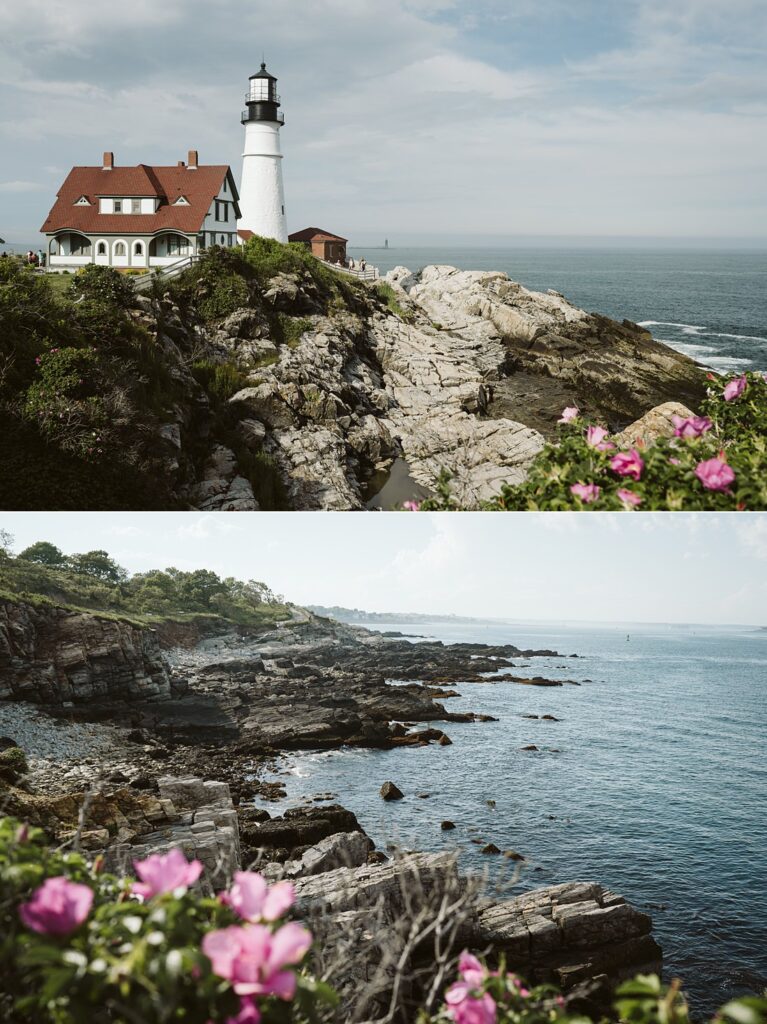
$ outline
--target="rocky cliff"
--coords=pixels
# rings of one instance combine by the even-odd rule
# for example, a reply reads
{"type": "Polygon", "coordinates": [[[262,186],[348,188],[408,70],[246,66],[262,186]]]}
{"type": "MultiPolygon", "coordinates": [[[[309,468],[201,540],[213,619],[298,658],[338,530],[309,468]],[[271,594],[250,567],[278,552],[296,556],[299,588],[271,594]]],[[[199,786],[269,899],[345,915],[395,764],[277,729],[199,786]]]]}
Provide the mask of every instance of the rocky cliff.
{"type": "Polygon", "coordinates": [[[154,630],[138,627],[126,621],[77,612],[46,604],[39,605],[3,600],[0,604],[0,699],[13,699],[48,704],[83,704],[96,700],[152,699],[171,696],[170,674],[154,630]]]}
{"type": "Polygon", "coordinates": [[[463,272],[451,267],[429,266],[416,276],[399,267],[380,285],[318,284],[310,268],[276,273],[266,281],[249,281],[240,308],[218,318],[207,313],[212,288],[241,282],[246,263],[234,274],[229,263],[204,270],[207,276],[136,296],[127,316],[152,339],[177,395],[170,411],[134,432],[146,447],[141,463],[154,466],[171,504],[207,510],[249,510],[274,507],[343,510],[393,505],[432,492],[442,470],[452,472],[455,497],[469,509],[498,491],[503,482],[520,482],[547,438],[554,436],[561,409],[573,404],[619,430],[661,403],[676,401],[695,408],[703,394],[703,373],[690,359],[655,341],[640,326],[582,312],[557,293],[534,293],[498,273],[463,272]],[[210,385],[216,373],[233,386],[210,385]]]}

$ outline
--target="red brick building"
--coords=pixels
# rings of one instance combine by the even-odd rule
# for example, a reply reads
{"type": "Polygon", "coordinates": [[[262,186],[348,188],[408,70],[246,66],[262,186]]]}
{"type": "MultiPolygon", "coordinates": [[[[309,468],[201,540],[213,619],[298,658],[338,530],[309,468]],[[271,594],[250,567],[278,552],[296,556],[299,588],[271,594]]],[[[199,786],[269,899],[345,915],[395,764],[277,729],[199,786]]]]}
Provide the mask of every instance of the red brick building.
{"type": "Polygon", "coordinates": [[[303,243],[317,257],[332,263],[336,263],[340,260],[345,265],[346,261],[346,248],[348,240],[342,237],[315,227],[312,227],[290,234],[289,241],[303,243]]]}

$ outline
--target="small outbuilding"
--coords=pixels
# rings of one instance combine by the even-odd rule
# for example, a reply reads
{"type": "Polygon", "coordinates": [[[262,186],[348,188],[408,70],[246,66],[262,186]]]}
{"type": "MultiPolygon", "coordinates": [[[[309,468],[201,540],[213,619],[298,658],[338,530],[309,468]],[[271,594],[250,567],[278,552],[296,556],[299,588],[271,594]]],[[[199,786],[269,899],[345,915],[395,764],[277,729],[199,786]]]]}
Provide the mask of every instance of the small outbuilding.
{"type": "Polygon", "coordinates": [[[316,227],[310,227],[303,230],[289,235],[289,241],[301,243],[307,246],[315,257],[331,263],[346,262],[346,253],[347,239],[316,227]]]}

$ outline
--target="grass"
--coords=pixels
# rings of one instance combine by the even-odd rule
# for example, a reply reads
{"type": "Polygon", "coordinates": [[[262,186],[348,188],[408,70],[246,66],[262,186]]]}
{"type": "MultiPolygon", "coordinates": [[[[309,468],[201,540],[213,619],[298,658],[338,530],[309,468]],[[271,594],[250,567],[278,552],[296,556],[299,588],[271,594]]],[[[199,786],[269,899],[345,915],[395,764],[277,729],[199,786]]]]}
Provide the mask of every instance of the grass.
{"type": "Polygon", "coordinates": [[[376,292],[386,305],[389,310],[401,319],[410,323],[413,319],[413,315],[412,311],[405,309],[398,300],[397,294],[392,286],[387,282],[379,282],[375,287],[376,292]]]}

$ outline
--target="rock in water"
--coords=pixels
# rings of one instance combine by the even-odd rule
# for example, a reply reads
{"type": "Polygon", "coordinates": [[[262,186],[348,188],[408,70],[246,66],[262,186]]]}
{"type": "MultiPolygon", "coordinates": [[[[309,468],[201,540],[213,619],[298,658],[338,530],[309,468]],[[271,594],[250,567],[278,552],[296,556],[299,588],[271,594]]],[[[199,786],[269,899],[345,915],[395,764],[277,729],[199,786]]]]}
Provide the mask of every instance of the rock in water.
{"type": "Polygon", "coordinates": [[[387,781],[381,786],[380,795],[385,801],[390,801],[403,799],[404,795],[398,787],[392,781],[387,781]]]}
{"type": "Polygon", "coordinates": [[[441,829],[444,831],[454,830],[456,827],[453,821],[448,820],[444,820],[441,824],[441,829]]]}

